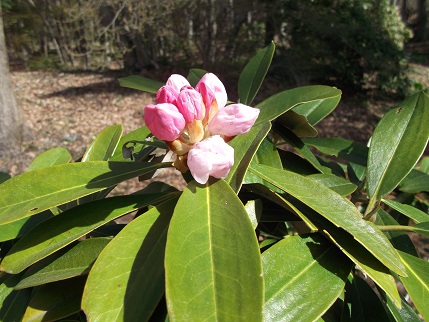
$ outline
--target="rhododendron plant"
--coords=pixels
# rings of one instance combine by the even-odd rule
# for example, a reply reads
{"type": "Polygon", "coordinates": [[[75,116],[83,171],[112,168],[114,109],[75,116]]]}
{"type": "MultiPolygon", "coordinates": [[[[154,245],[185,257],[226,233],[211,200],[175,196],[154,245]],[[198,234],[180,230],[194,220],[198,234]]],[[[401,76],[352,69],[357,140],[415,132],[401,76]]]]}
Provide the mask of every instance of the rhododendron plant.
{"type": "Polygon", "coordinates": [[[225,143],[237,135],[248,133],[259,115],[259,110],[243,104],[233,104],[227,105],[227,94],[224,86],[217,76],[211,73],[207,73],[203,76],[194,89],[183,75],[174,74],[168,79],[166,84],[159,89],[156,95],[156,105],[150,104],[145,107],[144,118],[146,124],[153,134],[160,140],[165,140],[169,148],[178,155],[175,164],[176,168],[182,171],[189,169],[195,180],[202,184],[206,183],[210,175],[216,178],[226,178],[234,162],[234,155],[228,151],[234,150],[225,143]]]}
{"type": "Polygon", "coordinates": [[[144,108],[145,125],[122,136],[122,125],[108,126],[95,138],[82,157],[71,163],[71,154],[62,147],[44,152],[33,161],[27,172],[11,178],[0,176],[0,220],[0,321],[253,321],[257,322],[298,321],[413,321],[429,320],[429,262],[420,257],[407,232],[429,236],[429,158],[420,159],[429,139],[429,97],[423,92],[414,94],[386,114],[375,128],[369,146],[341,138],[319,138],[315,126],[338,105],[342,91],[332,86],[314,85],[285,90],[264,99],[254,107],[250,107],[265,77],[274,54],[274,43],[256,54],[244,68],[238,80],[239,103],[228,103],[225,87],[216,75],[192,68],[187,76],[173,75],[164,83],[137,76],[130,76],[120,80],[121,85],[156,94],[155,101],[144,108]],[[171,150],[177,157],[173,165],[183,171],[183,187],[170,182],[155,182],[160,169],[172,167],[171,150]],[[137,178],[145,183],[125,191],[119,183],[137,178]],[[409,295],[398,291],[398,283],[409,295]]]}

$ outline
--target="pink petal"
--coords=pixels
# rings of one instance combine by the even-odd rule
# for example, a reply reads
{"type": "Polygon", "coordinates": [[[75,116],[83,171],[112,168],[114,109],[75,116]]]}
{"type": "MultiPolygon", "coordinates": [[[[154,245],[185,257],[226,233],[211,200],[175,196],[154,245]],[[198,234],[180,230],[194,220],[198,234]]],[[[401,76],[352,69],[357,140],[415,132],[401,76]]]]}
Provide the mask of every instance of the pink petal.
{"type": "Polygon", "coordinates": [[[188,158],[187,163],[192,175],[196,181],[202,184],[206,183],[210,175],[216,178],[225,178],[228,174],[234,162],[234,149],[226,143],[224,141],[220,136],[216,135],[195,144],[192,149],[188,152],[188,158]]]}
{"type": "Polygon", "coordinates": [[[201,79],[196,86],[195,89],[200,92],[203,98],[203,101],[206,107],[206,115],[208,118],[210,114],[209,112],[215,100],[219,109],[223,108],[227,102],[227,94],[225,88],[223,84],[216,75],[211,73],[206,73],[201,79]]]}
{"type": "Polygon", "coordinates": [[[186,123],[190,123],[196,120],[203,120],[205,113],[205,109],[203,105],[202,95],[193,88],[184,88],[180,93],[177,98],[176,105],[184,117],[186,122],[186,123]]]}
{"type": "Polygon", "coordinates": [[[158,91],[156,95],[156,101],[158,104],[163,103],[168,103],[175,104],[176,100],[179,95],[179,91],[174,87],[169,85],[163,85],[158,91]]]}
{"type": "Polygon", "coordinates": [[[208,126],[209,131],[213,134],[217,134],[227,136],[235,136],[241,134],[247,133],[251,128],[255,122],[259,114],[260,110],[243,104],[230,104],[219,110],[214,116],[209,123],[208,126]]]}
{"type": "Polygon", "coordinates": [[[185,86],[190,86],[190,84],[186,78],[181,75],[177,74],[172,74],[168,79],[166,83],[166,84],[175,88],[179,91],[185,86]]]}
{"type": "Polygon", "coordinates": [[[185,120],[182,114],[180,113],[175,105],[168,103],[162,103],[155,105],[151,104],[146,106],[144,110],[144,119],[147,126],[154,136],[161,140],[170,141],[177,139],[185,127],[185,120]]]}

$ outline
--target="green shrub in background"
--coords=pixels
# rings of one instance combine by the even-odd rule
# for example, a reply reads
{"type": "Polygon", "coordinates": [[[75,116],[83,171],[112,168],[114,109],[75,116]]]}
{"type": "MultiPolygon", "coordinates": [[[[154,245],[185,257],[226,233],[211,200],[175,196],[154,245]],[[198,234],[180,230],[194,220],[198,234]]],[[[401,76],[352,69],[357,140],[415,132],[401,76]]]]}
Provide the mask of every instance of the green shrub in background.
{"type": "MultiPolygon", "coordinates": [[[[66,321],[129,321],[420,321],[418,314],[429,320],[429,263],[420,257],[406,232],[410,231],[429,236],[429,158],[421,158],[429,137],[429,98],[423,91],[409,97],[385,115],[374,130],[369,147],[339,138],[318,138],[314,126],[336,108],[342,92],[334,87],[316,85],[285,90],[263,100],[254,107],[261,111],[250,132],[232,138],[228,143],[234,151],[234,162],[227,177],[199,184],[185,171],[186,189],[180,191],[166,183],[155,183],[127,195],[109,196],[118,183],[131,178],[147,179],[172,163],[153,154],[156,148],[167,148],[166,142],[155,139],[146,125],[122,136],[122,125],[111,125],[101,132],[78,161],[70,163],[71,156],[67,150],[60,148],[49,150],[36,158],[25,173],[12,178],[1,176],[0,193],[0,321],[66,321]],[[402,283],[415,305],[411,307],[399,292],[397,282],[402,283]],[[118,224],[114,220],[128,213],[136,213],[127,224],[118,224]],[[321,152],[316,156],[310,146],[321,152]]],[[[250,105],[261,86],[274,54],[274,43],[256,55],[244,68],[238,83],[238,94],[243,104],[250,105]]],[[[155,93],[164,84],[136,76],[121,79],[121,85],[155,93]]],[[[188,76],[189,84],[196,84],[205,71],[191,70],[188,76]]]]}
{"type": "Polygon", "coordinates": [[[397,7],[390,5],[389,1],[349,0],[328,1],[324,0],[306,0],[302,1],[284,0],[277,3],[278,7],[273,8],[275,25],[279,28],[283,46],[280,57],[275,63],[279,68],[276,72],[280,72],[283,64],[286,69],[287,77],[297,75],[292,81],[299,83],[318,82],[327,80],[345,89],[362,90],[371,86],[375,86],[387,93],[402,96],[406,94],[410,84],[406,74],[407,68],[407,61],[403,46],[404,42],[410,37],[410,33],[401,21],[397,7]]]}

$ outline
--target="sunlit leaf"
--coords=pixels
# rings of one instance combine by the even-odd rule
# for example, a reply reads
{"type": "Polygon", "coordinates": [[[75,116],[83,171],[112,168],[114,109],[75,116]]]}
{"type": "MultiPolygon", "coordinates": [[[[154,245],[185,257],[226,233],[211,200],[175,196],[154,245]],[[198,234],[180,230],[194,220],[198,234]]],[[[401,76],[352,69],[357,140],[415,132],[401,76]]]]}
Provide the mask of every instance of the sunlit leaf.
{"type": "Polygon", "coordinates": [[[244,68],[240,75],[238,83],[238,93],[240,100],[240,102],[246,105],[250,105],[258,92],[264,80],[271,63],[274,54],[275,48],[274,42],[271,42],[268,46],[258,52],[247,64],[244,68]]]}
{"type": "Polygon", "coordinates": [[[229,185],[223,181],[210,181],[205,187],[191,182],[183,193],[175,209],[168,233],[165,259],[166,279],[166,295],[170,320],[195,321],[209,320],[218,321],[262,321],[263,286],[261,260],[257,240],[252,225],[243,205],[229,185]]]}
{"type": "Polygon", "coordinates": [[[177,200],[175,199],[154,207],[127,225],[109,244],[96,261],[89,275],[82,301],[82,306],[87,316],[90,321],[148,321],[164,293],[165,286],[164,277],[164,253],[168,226],[177,200]],[[98,297],[103,293],[103,301],[98,297]]]}
{"type": "Polygon", "coordinates": [[[55,165],[64,164],[68,163],[72,158],[68,150],[64,148],[55,148],[48,150],[39,155],[35,158],[27,169],[27,171],[32,171],[38,169],[55,165]]]}
{"type": "Polygon", "coordinates": [[[352,267],[351,261],[334,245],[319,235],[311,235],[307,237],[294,236],[287,238],[277,243],[262,254],[262,259],[265,283],[265,321],[313,321],[325,313],[340,295],[343,289],[348,275],[352,267]]]}
{"type": "Polygon", "coordinates": [[[113,125],[106,128],[99,134],[97,136],[87,149],[85,153],[82,158],[82,162],[89,161],[107,161],[111,157],[117,146],[119,141],[122,134],[122,125],[113,125]]]}
{"type": "Polygon", "coordinates": [[[320,183],[336,192],[342,196],[347,196],[354,192],[357,188],[357,186],[349,181],[341,177],[335,175],[329,174],[314,174],[307,177],[320,183]]]}
{"type": "Polygon", "coordinates": [[[157,93],[157,92],[161,86],[162,87],[164,84],[160,82],[152,80],[142,76],[133,75],[124,78],[120,78],[119,81],[120,86],[139,90],[151,93],[157,93]]]}
{"type": "Polygon", "coordinates": [[[418,223],[422,222],[429,221],[429,214],[426,213],[412,206],[405,204],[401,204],[401,203],[394,200],[386,199],[382,199],[383,203],[387,205],[393,209],[412,219],[414,222],[418,223]]]}
{"type": "Polygon", "coordinates": [[[0,225],[0,242],[14,239],[21,236],[25,234],[36,226],[40,223],[52,217],[53,217],[53,213],[48,210],[44,211],[44,212],[12,222],[0,225]]]}
{"type": "Polygon", "coordinates": [[[31,296],[31,289],[18,290],[14,290],[15,285],[17,284],[22,276],[20,275],[14,275],[10,276],[3,276],[3,280],[0,280],[1,284],[0,285],[0,321],[21,321],[31,296]]]}

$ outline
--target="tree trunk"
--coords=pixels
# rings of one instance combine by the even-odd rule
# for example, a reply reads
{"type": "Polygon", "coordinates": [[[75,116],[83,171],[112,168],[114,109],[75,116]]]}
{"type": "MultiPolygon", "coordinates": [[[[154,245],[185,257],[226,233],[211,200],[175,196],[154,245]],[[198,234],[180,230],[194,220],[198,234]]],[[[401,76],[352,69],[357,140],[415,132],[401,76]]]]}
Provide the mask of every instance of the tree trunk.
{"type": "Polygon", "coordinates": [[[22,112],[15,99],[11,80],[9,70],[7,54],[4,34],[1,5],[1,0],[0,1],[0,157],[3,157],[7,155],[13,155],[18,150],[15,145],[20,144],[22,137],[22,129],[23,121],[22,112]]]}
{"type": "Polygon", "coordinates": [[[417,25],[415,30],[415,34],[413,40],[413,41],[417,41],[416,42],[425,40],[425,36],[427,20],[426,5],[426,0],[418,0],[418,8],[417,6],[418,12],[418,18],[417,25]]]}

